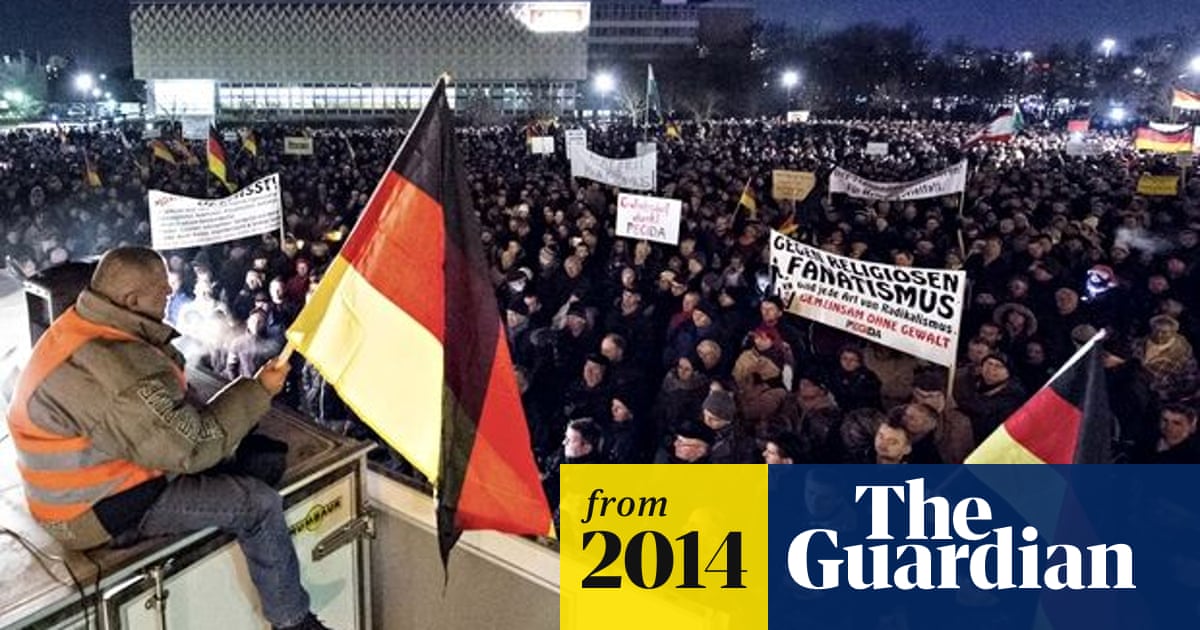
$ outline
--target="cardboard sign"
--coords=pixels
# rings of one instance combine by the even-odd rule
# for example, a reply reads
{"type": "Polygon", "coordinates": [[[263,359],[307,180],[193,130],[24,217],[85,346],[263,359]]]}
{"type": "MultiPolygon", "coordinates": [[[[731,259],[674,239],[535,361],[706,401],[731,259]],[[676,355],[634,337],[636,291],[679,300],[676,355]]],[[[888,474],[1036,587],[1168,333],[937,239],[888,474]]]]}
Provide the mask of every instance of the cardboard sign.
{"type": "Polygon", "coordinates": [[[570,129],[565,131],[565,142],[566,152],[569,160],[577,149],[587,149],[587,129],[570,129]]]}
{"type": "Polygon", "coordinates": [[[882,156],[886,156],[889,151],[889,144],[885,142],[867,142],[865,154],[867,155],[882,156]]]}
{"type": "Polygon", "coordinates": [[[816,179],[815,173],[784,170],[774,170],[772,174],[772,197],[777,200],[783,200],[804,201],[814,188],[816,179]]]}
{"type": "Polygon", "coordinates": [[[1175,196],[1177,193],[1179,180],[1179,176],[1162,176],[1142,175],[1138,182],[1137,189],[1138,194],[1149,196],[1175,196]]]}
{"type": "Polygon", "coordinates": [[[530,147],[531,153],[540,155],[553,154],[555,149],[554,136],[538,136],[530,139],[530,147]]]}
{"type": "Polygon", "coordinates": [[[811,114],[811,110],[795,110],[787,112],[786,123],[806,123],[809,121],[811,114]]]}
{"type": "Polygon", "coordinates": [[[678,245],[682,208],[682,201],[678,200],[622,193],[618,197],[616,235],[622,237],[647,240],[674,245],[678,245]]]}
{"type": "Polygon", "coordinates": [[[314,154],[314,143],[312,137],[284,137],[284,155],[310,156],[314,154]]]}

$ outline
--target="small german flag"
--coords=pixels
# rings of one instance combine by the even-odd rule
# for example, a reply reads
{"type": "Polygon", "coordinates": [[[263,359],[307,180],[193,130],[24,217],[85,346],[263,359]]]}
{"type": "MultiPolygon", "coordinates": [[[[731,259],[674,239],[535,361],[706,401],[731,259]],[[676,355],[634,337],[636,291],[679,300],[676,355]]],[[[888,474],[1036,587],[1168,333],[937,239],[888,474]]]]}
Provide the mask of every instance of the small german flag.
{"type": "Polygon", "coordinates": [[[1157,131],[1151,128],[1138,128],[1135,133],[1134,143],[1135,149],[1160,153],[1178,153],[1191,152],[1193,140],[1193,131],[1190,127],[1178,132],[1168,133],[1157,131]]]}
{"type": "Polygon", "coordinates": [[[227,161],[224,149],[217,131],[214,126],[210,126],[207,142],[207,156],[208,170],[228,189],[232,191],[233,187],[228,180],[227,175],[227,161]]]}
{"type": "Polygon", "coordinates": [[[1200,92],[1191,91],[1179,88],[1173,88],[1173,92],[1172,107],[1185,110],[1200,111],[1200,92]]]}
{"type": "Polygon", "coordinates": [[[1044,464],[1111,463],[1112,415],[1109,408],[1104,371],[1101,362],[1102,348],[1100,342],[1105,338],[1105,332],[1096,335],[1073,355],[1057,374],[976,448],[964,461],[968,464],[1044,464]]]}
{"type": "Polygon", "coordinates": [[[776,228],[778,232],[790,237],[794,236],[797,231],[799,230],[800,226],[795,216],[795,210],[793,210],[780,225],[776,228]]]}
{"type": "Polygon", "coordinates": [[[677,140],[681,139],[681,133],[678,125],[674,122],[666,124],[665,135],[668,139],[673,139],[677,140]]]}
{"type": "Polygon", "coordinates": [[[167,146],[165,143],[160,140],[156,139],[151,141],[149,145],[152,151],[153,158],[167,162],[173,165],[178,165],[175,156],[167,146]]]}
{"type": "Polygon", "coordinates": [[[103,186],[102,181],[98,172],[93,164],[86,150],[84,153],[85,171],[84,176],[85,182],[89,187],[97,188],[103,186]]]}
{"type": "Polygon", "coordinates": [[[199,165],[199,160],[193,152],[186,141],[182,140],[174,140],[171,145],[178,154],[183,156],[186,164],[192,166],[199,165]]]}
{"type": "Polygon", "coordinates": [[[756,200],[750,188],[749,189],[750,180],[748,179],[740,196],[738,203],[739,207],[744,207],[749,210],[749,215],[752,220],[757,219],[757,215],[758,209],[756,200]]]}
{"type": "Polygon", "coordinates": [[[244,131],[242,139],[242,146],[245,151],[255,157],[258,157],[258,141],[255,133],[251,128],[244,131]]]}

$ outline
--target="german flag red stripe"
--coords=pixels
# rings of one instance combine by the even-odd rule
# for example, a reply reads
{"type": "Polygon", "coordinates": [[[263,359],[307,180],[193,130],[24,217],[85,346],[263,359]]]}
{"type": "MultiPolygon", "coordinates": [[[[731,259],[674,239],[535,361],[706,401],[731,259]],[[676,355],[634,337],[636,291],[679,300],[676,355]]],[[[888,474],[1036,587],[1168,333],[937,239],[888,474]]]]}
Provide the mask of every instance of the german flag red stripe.
{"type": "Polygon", "coordinates": [[[973,452],[965,459],[968,464],[993,463],[1040,463],[1045,464],[1110,463],[1110,455],[1113,419],[1108,404],[1099,342],[1104,336],[1098,335],[1074,355],[1053,379],[1012,415],[973,452]]]}
{"type": "Polygon", "coordinates": [[[1188,128],[1174,133],[1163,133],[1150,128],[1138,128],[1135,133],[1135,149],[1167,153],[1184,152],[1190,152],[1192,148],[1192,129],[1188,128]]]}
{"type": "Polygon", "coordinates": [[[1172,106],[1176,108],[1187,110],[1200,110],[1200,92],[1197,92],[1179,88],[1173,88],[1173,95],[1172,106]]]}

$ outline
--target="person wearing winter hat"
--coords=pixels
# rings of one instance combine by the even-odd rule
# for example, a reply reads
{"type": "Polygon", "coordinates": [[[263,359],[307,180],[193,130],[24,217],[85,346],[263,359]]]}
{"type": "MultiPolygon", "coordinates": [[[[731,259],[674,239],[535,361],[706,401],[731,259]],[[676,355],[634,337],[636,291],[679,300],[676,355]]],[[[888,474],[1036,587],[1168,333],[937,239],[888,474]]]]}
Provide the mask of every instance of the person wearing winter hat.
{"type": "Polygon", "coordinates": [[[799,437],[788,431],[782,431],[768,438],[762,453],[765,464],[794,464],[802,459],[803,446],[799,437]]]}
{"type": "Polygon", "coordinates": [[[977,388],[973,395],[961,402],[961,409],[971,418],[973,435],[977,441],[982,442],[1024,403],[1026,398],[1024,390],[1011,376],[1009,360],[1005,354],[994,352],[982,360],[977,388]]]}
{"type": "Polygon", "coordinates": [[[710,392],[702,407],[702,422],[715,433],[715,438],[710,453],[710,462],[715,463],[752,463],[754,459],[754,442],[741,432],[735,422],[737,418],[737,407],[731,392],[718,390],[710,392]]]}
{"type": "Polygon", "coordinates": [[[711,463],[710,453],[716,438],[714,432],[704,424],[692,421],[683,423],[674,431],[674,439],[668,450],[660,452],[654,463],[689,464],[702,464],[711,463]]]}
{"type": "Polygon", "coordinates": [[[918,371],[914,376],[912,402],[926,405],[934,410],[940,417],[933,433],[934,442],[943,462],[955,464],[961,463],[976,445],[972,430],[970,419],[946,398],[947,376],[943,368],[926,368],[918,371]]]}
{"type": "Polygon", "coordinates": [[[645,419],[641,418],[636,410],[640,408],[635,391],[629,388],[619,388],[611,395],[611,420],[604,446],[607,462],[623,464],[645,463],[645,455],[647,442],[645,438],[647,434],[645,419]]]}

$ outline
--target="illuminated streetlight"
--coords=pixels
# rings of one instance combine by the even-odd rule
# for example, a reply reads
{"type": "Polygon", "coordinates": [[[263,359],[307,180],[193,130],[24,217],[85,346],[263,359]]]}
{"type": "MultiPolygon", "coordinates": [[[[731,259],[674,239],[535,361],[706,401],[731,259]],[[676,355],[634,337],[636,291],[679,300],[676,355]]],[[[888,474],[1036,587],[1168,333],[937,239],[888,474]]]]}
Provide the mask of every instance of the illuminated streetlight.
{"type": "Polygon", "coordinates": [[[98,99],[102,95],[102,91],[98,88],[92,88],[91,92],[90,92],[92,97],[98,99]]]}
{"type": "Polygon", "coordinates": [[[799,74],[795,71],[790,70],[783,72],[781,77],[781,81],[784,87],[789,89],[789,90],[797,85],[799,81],[799,74]]]}
{"type": "Polygon", "coordinates": [[[1025,50],[1020,53],[1020,57],[1023,62],[1028,63],[1033,59],[1034,55],[1032,51],[1025,50]]]}
{"type": "Polygon", "coordinates": [[[1137,77],[1140,77],[1144,76],[1145,72],[1143,68],[1139,67],[1135,67],[1132,71],[1132,74],[1137,77]]]}
{"type": "Polygon", "coordinates": [[[107,75],[103,73],[101,73],[98,78],[99,78],[100,81],[106,81],[107,77],[107,75]]]}
{"type": "Polygon", "coordinates": [[[104,98],[109,101],[113,100],[112,98],[112,94],[113,93],[105,91],[107,92],[104,92],[104,98]]]}
{"type": "Polygon", "coordinates": [[[1200,73],[1200,54],[1190,61],[1189,68],[1192,72],[1196,73],[1200,73]]]}
{"type": "Polygon", "coordinates": [[[77,90],[84,93],[87,93],[93,90],[95,86],[95,79],[90,73],[82,73],[74,77],[74,85],[77,90]]]}
{"type": "Polygon", "coordinates": [[[602,95],[612,92],[616,87],[616,79],[610,72],[602,72],[594,77],[594,87],[595,91],[602,95]]]}
{"type": "Polygon", "coordinates": [[[1113,122],[1122,123],[1126,118],[1126,111],[1124,107],[1117,106],[1110,109],[1108,116],[1113,122]]]}
{"type": "Polygon", "coordinates": [[[1101,43],[1101,47],[1103,51],[1106,58],[1110,57],[1111,54],[1117,43],[1115,39],[1109,38],[1105,38],[1101,43]]]}

